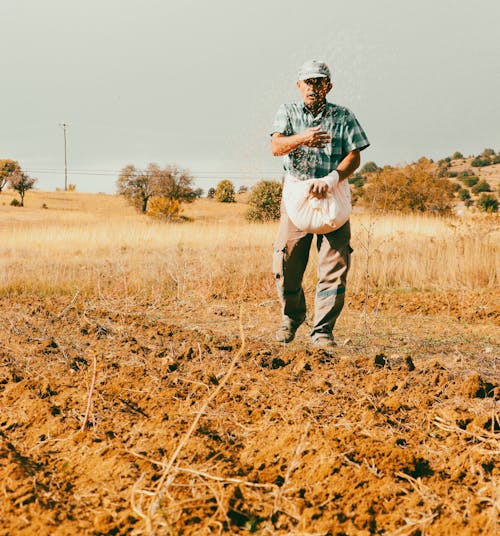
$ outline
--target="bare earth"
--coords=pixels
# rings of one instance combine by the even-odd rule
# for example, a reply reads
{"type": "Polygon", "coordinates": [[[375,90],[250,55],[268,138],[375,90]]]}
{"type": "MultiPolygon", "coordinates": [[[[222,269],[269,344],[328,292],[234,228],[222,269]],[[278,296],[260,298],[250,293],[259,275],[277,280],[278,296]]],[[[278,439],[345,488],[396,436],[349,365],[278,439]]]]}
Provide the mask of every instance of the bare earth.
{"type": "Polygon", "coordinates": [[[287,347],[271,342],[278,315],[275,300],[237,304],[231,301],[144,303],[102,297],[18,298],[9,295],[0,299],[0,474],[1,480],[0,535],[134,534],[202,534],[455,535],[496,534],[500,509],[500,398],[499,305],[492,294],[431,294],[421,293],[374,295],[364,315],[362,296],[352,296],[337,329],[338,349],[333,356],[307,349],[307,327],[301,327],[296,341],[287,347]],[[86,430],[80,431],[89,407],[86,430]]]}

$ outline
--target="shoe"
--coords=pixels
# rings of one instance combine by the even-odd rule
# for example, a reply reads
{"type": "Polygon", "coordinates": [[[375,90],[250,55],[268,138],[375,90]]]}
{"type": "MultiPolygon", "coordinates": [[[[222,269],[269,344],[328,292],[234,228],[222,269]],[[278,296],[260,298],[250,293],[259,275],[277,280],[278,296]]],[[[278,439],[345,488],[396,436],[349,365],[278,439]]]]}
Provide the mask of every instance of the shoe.
{"type": "Polygon", "coordinates": [[[331,350],[335,349],[337,345],[334,340],[333,336],[329,335],[325,333],[326,334],[321,334],[314,337],[311,341],[312,347],[316,349],[331,350]]]}
{"type": "Polygon", "coordinates": [[[294,338],[297,330],[300,325],[292,322],[291,324],[283,324],[276,332],[276,341],[283,343],[287,343],[291,342],[294,338]]]}

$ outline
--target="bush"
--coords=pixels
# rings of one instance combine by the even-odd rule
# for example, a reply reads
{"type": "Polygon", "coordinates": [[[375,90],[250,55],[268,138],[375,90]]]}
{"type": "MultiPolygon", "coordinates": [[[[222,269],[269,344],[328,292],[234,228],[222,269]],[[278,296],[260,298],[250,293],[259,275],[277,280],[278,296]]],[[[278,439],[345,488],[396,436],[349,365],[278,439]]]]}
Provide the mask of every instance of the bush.
{"type": "Polygon", "coordinates": [[[400,168],[385,167],[380,173],[375,176],[368,178],[365,188],[361,190],[364,204],[372,208],[391,211],[416,212],[434,211],[443,214],[451,212],[453,197],[452,183],[446,178],[440,178],[430,160],[421,158],[417,163],[400,168]]]}
{"type": "Polygon", "coordinates": [[[488,159],[477,157],[472,160],[471,165],[474,167],[482,167],[486,166],[491,165],[492,162],[488,159]]]}
{"type": "Polygon", "coordinates": [[[22,206],[20,202],[20,201],[16,200],[18,199],[15,199],[15,198],[11,200],[10,205],[13,206],[18,207],[22,206]]]}
{"type": "Polygon", "coordinates": [[[463,158],[463,154],[461,152],[457,151],[452,155],[452,159],[461,159],[463,158]]]}
{"type": "Polygon", "coordinates": [[[458,182],[453,182],[451,188],[452,191],[456,193],[457,192],[462,189],[462,188],[458,182]]]}
{"type": "Polygon", "coordinates": [[[362,175],[358,174],[355,175],[348,179],[350,184],[357,188],[363,187],[366,181],[366,177],[362,175]]]}
{"type": "Polygon", "coordinates": [[[210,187],[207,192],[207,198],[212,199],[214,198],[215,194],[215,189],[214,187],[210,187]]]}
{"type": "Polygon", "coordinates": [[[499,203],[496,197],[491,194],[487,194],[483,193],[476,202],[476,204],[480,211],[490,213],[494,213],[498,212],[499,203]]]}
{"type": "Polygon", "coordinates": [[[493,164],[499,164],[500,162],[500,154],[497,154],[493,159],[493,161],[492,159],[493,164]]]}
{"type": "Polygon", "coordinates": [[[465,206],[468,208],[474,205],[474,201],[471,199],[466,199],[464,202],[465,206]]]}
{"type": "Polygon", "coordinates": [[[451,178],[455,178],[458,177],[458,172],[448,172],[447,176],[451,178]]]}
{"type": "Polygon", "coordinates": [[[483,192],[491,192],[491,188],[488,182],[484,180],[481,180],[476,184],[472,187],[472,191],[475,195],[476,194],[483,192]]]}
{"type": "Polygon", "coordinates": [[[276,181],[268,181],[264,180],[257,183],[251,192],[249,203],[250,207],[246,215],[248,221],[271,221],[280,219],[280,207],[282,192],[282,185],[276,181]]]}
{"type": "Polygon", "coordinates": [[[148,215],[154,218],[170,221],[177,219],[181,211],[181,205],[179,199],[170,199],[170,198],[154,196],[149,200],[147,214],[148,215]]]}
{"type": "Polygon", "coordinates": [[[468,190],[464,188],[463,188],[458,191],[458,196],[460,200],[465,201],[471,198],[471,196],[468,190]]]}
{"type": "Polygon", "coordinates": [[[474,176],[474,172],[471,170],[464,170],[466,171],[462,171],[459,175],[461,177],[470,177],[474,176]]]}
{"type": "Polygon", "coordinates": [[[482,153],[481,156],[486,159],[490,159],[491,157],[495,156],[495,152],[493,149],[489,148],[485,148],[482,153]]]}
{"type": "Polygon", "coordinates": [[[218,202],[229,203],[235,202],[235,191],[234,186],[232,182],[228,180],[224,180],[218,183],[214,196],[218,202]]]}
{"type": "Polygon", "coordinates": [[[459,180],[465,185],[469,187],[471,187],[477,184],[479,180],[477,177],[471,176],[464,176],[466,177],[461,177],[459,180]]]}

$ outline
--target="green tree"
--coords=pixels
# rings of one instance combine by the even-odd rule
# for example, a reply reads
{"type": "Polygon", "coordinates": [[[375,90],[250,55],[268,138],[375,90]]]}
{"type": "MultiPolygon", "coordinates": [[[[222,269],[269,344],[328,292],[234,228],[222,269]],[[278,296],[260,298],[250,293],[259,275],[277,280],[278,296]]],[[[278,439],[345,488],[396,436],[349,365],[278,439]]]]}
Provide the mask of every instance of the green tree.
{"type": "Polygon", "coordinates": [[[272,221],[280,219],[280,208],[282,192],[282,184],[276,181],[264,180],[258,182],[252,190],[248,202],[250,207],[246,214],[246,219],[249,221],[259,222],[264,221],[272,221]]]}
{"type": "Polygon", "coordinates": [[[375,162],[371,161],[364,164],[360,171],[360,174],[367,173],[372,173],[377,172],[382,170],[378,167],[375,162]]]}
{"type": "Polygon", "coordinates": [[[214,196],[218,202],[229,203],[235,202],[235,191],[233,183],[229,180],[223,180],[218,183],[214,196]]]}
{"type": "Polygon", "coordinates": [[[18,172],[13,175],[9,178],[10,187],[18,192],[20,197],[20,206],[23,207],[24,205],[24,198],[27,191],[33,188],[35,184],[37,179],[30,177],[26,174],[22,172],[18,172]]]}
{"type": "Polygon", "coordinates": [[[452,159],[463,159],[463,154],[461,152],[457,151],[454,154],[453,152],[452,159]]]}
{"type": "Polygon", "coordinates": [[[476,194],[484,192],[491,192],[491,188],[489,183],[485,180],[481,180],[471,188],[472,193],[476,194]]]}
{"type": "Polygon", "coordinates": [[[477,199],[476,204],[480,211],[484,212],[493,213],[498,212],[499,203],[497,199],[494,195],[484,193],[477,199]]]}
{"type": "Polygon", "coordinates": [[[7,159],[0,159],[0,193],[7,184],[13,175],[21,173],[21,168],[18,162],[13,160],[7,159]]]}

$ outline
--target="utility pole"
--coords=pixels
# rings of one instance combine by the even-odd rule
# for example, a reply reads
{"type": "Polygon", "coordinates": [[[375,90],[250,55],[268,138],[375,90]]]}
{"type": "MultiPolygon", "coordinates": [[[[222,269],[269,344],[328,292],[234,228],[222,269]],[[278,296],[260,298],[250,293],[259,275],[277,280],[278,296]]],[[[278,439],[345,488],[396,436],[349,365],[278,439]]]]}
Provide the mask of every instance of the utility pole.
{"type": "Polygon", "coordinates": [[[67,145],[66,130],[69,125],[65,123],[60,123],[60,125],[63,129],[64,135],[64,152],[65,172],[65,184],[64,189],[66,192],[68,187],[67,178],[67,145]]]}

